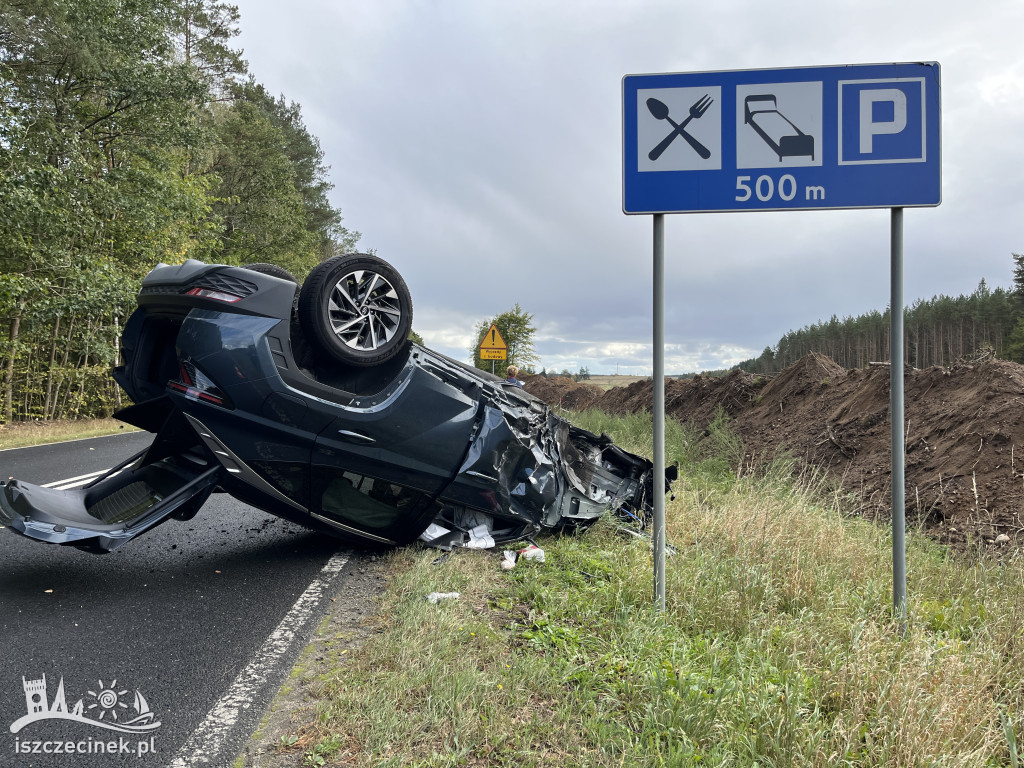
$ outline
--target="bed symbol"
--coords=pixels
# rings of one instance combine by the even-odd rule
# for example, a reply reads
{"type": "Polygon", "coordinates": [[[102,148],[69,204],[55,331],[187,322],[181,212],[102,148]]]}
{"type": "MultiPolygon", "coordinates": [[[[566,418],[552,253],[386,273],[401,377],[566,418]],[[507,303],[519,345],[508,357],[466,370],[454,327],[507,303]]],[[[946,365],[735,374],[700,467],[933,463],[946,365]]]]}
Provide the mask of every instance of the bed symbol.
{"type": "Polygon", "coordinates": [[[673,128],[672,132],[667,135],[659,144],[652,149],[648,155],[649,160],[654,161],[660,157],[677,136],[682,136],[703,160],[710,159],[711,151],[684,129],[693,120],[698,119],[703,116],[714,101],[709,95],[705,94],[689,108],[687,117],[680,123],[676,123],[670,116],[670,110],[666,104],[655,98],[648,98],[646,104],[651,114],[658,120],[666,120],[673,128]]]}
{"type": "Polygon", "coordinates": [[[814,137],[803,132],[777,109],[776,96],[772,94],[748,95],[744,100],[744,123],[749,125],[778,156],[780,164],[785,157],[799,157],[808,156],[814,160],[814,137]]]}

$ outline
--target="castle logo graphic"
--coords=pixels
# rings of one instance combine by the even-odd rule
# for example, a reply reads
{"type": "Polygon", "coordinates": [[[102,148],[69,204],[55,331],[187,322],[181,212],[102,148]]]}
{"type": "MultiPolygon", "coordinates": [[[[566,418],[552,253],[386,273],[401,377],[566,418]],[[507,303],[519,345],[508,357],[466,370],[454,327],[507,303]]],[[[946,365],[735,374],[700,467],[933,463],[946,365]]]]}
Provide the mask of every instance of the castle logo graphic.
{"type": "Polygon", "coordinates": [[[63,678],[61,678],[52,702],[48,700],[46,678],[44,674],[40,680],[26,680],[23,676],[23,683],[26,705],[26,714],[11,724],[10,731],[16,734],[28,725],[37,721],[58,719],[69,720],[105,729],[126,733],[148,733],[160,727],[161,722],[155,720],[155,716],[141,692],[136,689],[129,703],[129,691],[125,689],[118,690],[116,679],[108,687],[100,679],[96,691],[87,691],[87,699],[81,697],[70,710],[67,704],[63,678]]]}

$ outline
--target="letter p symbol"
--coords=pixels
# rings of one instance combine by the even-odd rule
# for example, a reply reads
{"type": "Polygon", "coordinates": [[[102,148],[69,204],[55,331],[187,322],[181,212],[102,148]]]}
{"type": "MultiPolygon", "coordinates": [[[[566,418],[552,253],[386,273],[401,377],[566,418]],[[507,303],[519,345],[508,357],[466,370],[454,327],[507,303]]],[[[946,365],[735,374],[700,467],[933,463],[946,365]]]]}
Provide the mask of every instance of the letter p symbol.
{"type": "Polygon", "coordinates": [[[864,89],[859,92],[859,150],[861,154],[871,154],[873,150],[873,139],[875,135],[898,134],[907,127],[907,99],[905,93],[898,89],[864,89]],[[892,119],[875,120],[875,104],[892,104],[892,119]]]}

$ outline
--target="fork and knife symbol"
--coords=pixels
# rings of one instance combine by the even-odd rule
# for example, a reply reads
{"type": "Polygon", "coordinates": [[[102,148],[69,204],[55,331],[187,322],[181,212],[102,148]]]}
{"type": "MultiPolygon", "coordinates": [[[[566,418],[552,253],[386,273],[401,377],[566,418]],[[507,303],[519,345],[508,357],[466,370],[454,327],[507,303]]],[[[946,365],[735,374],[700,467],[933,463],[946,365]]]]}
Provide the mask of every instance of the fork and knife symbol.
{"type": "Polygon", "coordinates": [[[687,117],[680,123],[676,123],[669,115],[669,109],[667,105],[655,98],[649,98],[646,102],[648,109],[657,120],[666,120],[674,129],[655,147],[650,152],[648,156],[651,161],[657,160],[675,139],[678,136],[682,136],[703,159],[709,159],[712,152],[684,129],[693,119],[699,119],[708,109],[714,101],[706,94],[690,107],[687,117]]]}

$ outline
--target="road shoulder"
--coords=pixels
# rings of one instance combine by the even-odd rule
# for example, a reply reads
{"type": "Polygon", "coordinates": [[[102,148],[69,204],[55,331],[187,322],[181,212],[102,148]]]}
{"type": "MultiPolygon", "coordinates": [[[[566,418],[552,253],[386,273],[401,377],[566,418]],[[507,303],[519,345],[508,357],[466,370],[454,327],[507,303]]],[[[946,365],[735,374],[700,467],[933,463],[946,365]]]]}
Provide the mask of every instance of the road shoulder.
{"type": "Polygon", "coordinates": [[[305,743],[302,737],[303,725],[315,719],[316,696],[309,692],[324,680],[344,668],[346,657],[362,646],[367,639],[380,630],[377,597],[384,591],[386,584],[386,558],[369,555],[353,559],[336,593],[331,599],[329,610],[310,642],[302,651],[288,678],[277,692],[257,730],[248,740],[234,763],[234,768],[294,768],[305,765],[303,754],[314,745],[305,743]]]}

